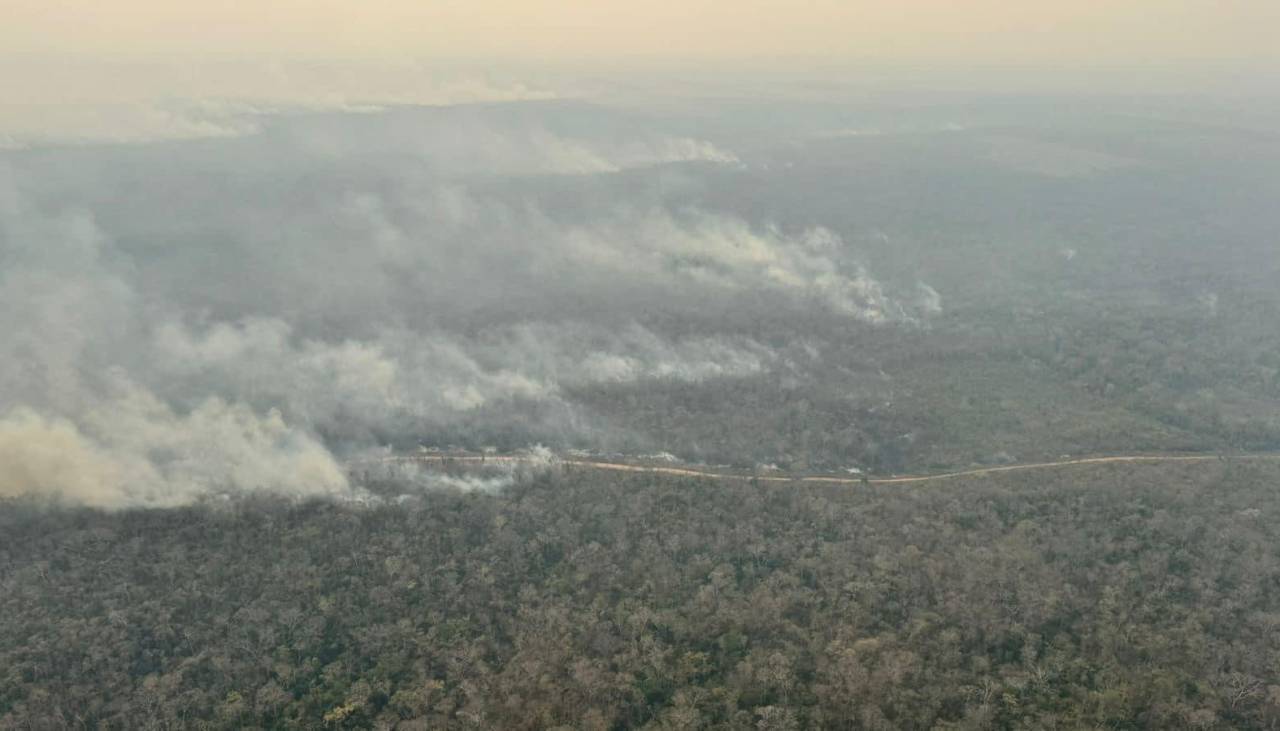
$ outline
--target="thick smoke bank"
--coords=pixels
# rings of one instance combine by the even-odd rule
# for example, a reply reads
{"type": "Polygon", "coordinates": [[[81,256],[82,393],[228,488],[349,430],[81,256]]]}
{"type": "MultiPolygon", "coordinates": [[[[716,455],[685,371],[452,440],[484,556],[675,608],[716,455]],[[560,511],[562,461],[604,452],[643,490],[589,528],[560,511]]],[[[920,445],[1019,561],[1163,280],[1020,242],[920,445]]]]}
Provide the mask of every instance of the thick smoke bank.
{"type": "Polygon", "coordinates": [[[233,493],[264,489],[295,495],[336,495],[347,491],[346,476],[327,450],[312,437],[286,425],[277,410],[260,417],[246,407],[211,398],[189,414],[180,416],[142,391],[119,400],[105,401],[80,418],[84,427],[65,419],[47,419],[27,409],[18,409],[0,421],[0,463],[6,467],[0,477],[0,496],[15,496],[33,492],[98,507],[179,505],[212,493],[233,493]]]}
{"type": "Polygon", "coordinates": [[[321,431],[343,422],[371,428],[394,421],[410,429],[425,422],[447,420],[484,407],[514,401],[557,401],[564,387],[656,379],[696,382],[715,377],[749,375],[763,371],[774,357],[769,350],[751,341],[708,337],[667,340],[634,323],[618,331],[575,322],[496,325],[471,338],[441,330],[385,329],[372,340],[334,343],[297,338],[287,323],[275,319],[220,323],[198,334],[171,323],[159,327],[152,342],[154,378],[174,399],[202,391],[236,395],[253,403],[280,405],[298,423],[321,431]]]}
{"type": "Polygon", "coordinates": [[[702,327],[662,328],[640,320],[655,304],[693,324],[704,313],[762,301],[865,325],[915,322],[941,310],[939,294],[924,284],[902,296],[875,279],[834,232],[818,225],[787,230],[661,195],[631,192],[607,205],[567,204],[522,186],[526,176],[554,176],[570,187],[579,176],[670,175],[666,167],[737,169],[739,159],[721,145],[677,132],[637,130],[610,117],[574,128],[514,105],[488,108],[262,118],[260,130],[223,140],[136,147],[27,150],[0,162],[0,495],[39,494],[101,507],[177,505],[211,494],[266,490],[296,495],[339,495],[351,492],[341,459],[387,441],[444,438],[480,427],[518,441],[589,445],[627,430],[581,407],[574,390],[653,382],[691,384],[764,375],[788,359],[745,332],[702,327]]]}

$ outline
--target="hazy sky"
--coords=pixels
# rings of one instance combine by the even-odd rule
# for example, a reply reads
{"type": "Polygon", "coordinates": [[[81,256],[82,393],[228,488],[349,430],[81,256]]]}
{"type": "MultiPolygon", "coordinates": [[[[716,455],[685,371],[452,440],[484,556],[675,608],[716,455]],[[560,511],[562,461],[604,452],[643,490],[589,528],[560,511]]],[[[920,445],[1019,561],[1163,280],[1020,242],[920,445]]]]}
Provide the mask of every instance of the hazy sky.
{"type": "Polygon", "coordinates": [[[1280,3],[1273,0],[615,0],[363,0],[260,0],[253,2],[198,0],[0,0],[0,150],[37,140],[134,140],[238,133],[220,120],[226,104],[349,108],[391,103],[440,104],[556,97],[650,101],[673,96],[832,93],[829,82],[895,89],[1117,93],[1207,92],[1255,98],[1273,97],[1280,58],[1274,30],[1280,27],[1280,3]],[[220,108],[179,108],[193,101],[220,108]]]}
{"type": "Polygon", "coordinates": [[[70,52],[94,54],[199,53],[274,53],[328,57],[366,57],[393,54],[427,58],[494,58],[551,60],[577,57],[671,59],[739,58],[766,55],[872,58],[894,61],[939,61],[1050,63],[1139,63],[1199,59],[1276,60],[1275,30],[1280,24],[1280,4],[1270,0],[790,0],[404,0],[260,0],[256,2],[214,2],[207,0],[3,0],[5,22],[0,27],[0,47],[15,52],[70,52]]]}

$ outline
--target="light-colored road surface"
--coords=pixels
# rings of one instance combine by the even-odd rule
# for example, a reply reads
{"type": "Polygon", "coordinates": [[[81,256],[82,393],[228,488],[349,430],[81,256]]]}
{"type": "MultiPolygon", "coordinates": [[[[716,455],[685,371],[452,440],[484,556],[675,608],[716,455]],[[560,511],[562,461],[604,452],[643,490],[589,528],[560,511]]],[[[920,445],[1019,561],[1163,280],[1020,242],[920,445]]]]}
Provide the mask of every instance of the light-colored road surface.
{"type": "MultiPolygon", "coordinates": [[[[565,466],[608,471],[655,474],[721,480],[862,485],[910,484],[1021,471],[1060,469],[1084,465],[1135,463],[1200,463],[1222,461],[1280,461],[1280,454],[1196,455],[1129,455],[1089,457],[971,469],[936,474],[864,478],[859,476],[754,474],[742,472],[718,471],[710,469],[608,461],[580,458],[558,458],[552,463],[565,466]]],[[[533,463],[538,458],[516,455],[428,454],[384,457],[376,461],[444,465],[456,463],[469,464],[514,464],[533,463]]]]}

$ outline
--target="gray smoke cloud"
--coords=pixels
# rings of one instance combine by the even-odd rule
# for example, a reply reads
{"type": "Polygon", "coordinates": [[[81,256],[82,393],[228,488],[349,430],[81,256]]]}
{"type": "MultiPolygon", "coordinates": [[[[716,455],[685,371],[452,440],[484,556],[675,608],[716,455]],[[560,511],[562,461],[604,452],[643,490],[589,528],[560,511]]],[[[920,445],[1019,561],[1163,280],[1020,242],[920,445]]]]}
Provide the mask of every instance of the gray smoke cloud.
{"type": "Polygon", "coordinates": [[[393,422],[408,428],[426,423],[443,424],[458,415],[510,401],[561,401],[562,388],[599,383],[624,383],[656,378],[696,383],[711,378],[750,375],[763,371],[775,357],[770,350],[750,340],[709,337],[666,339],[635,323],[617,330],[582,322],[535,322],[491,327],[471,338],[441,330],[386,329],[373,340],[332,343],[296,338],[287,322],[255,319],[234,323],[220,323],[198,333],[171,323],[158,327],[152,342],[151,381],[172,399],[208,391],[258,404],[276,404],[307,429],[325,429],[340,422],[371,428],[393,422]]]}
{"type": "MultiPolygon", "coordinates": [[[[657,382],[688,384],[765,375],[791,360],[747,331],[697,322],[747,306],[788,307],[866,326],[918,322],[941,310],[941,296],[925,284],[899,291],[877,280],[836,232],[821,226],[783,227],[641,189],[603,196],[610,185],[630,186],[631,172],[663,181],[682,169],[736,169],[744,163],[722,145],[677,130],[655,131],[575,107],[571,116],[592,124],[566,125],[558,107],[501,106],[264,117],[226,139],[121,147],[39,148],[0,157],[0,485],[0,497],[33,493],[104,508],[181,505],[208,495],[266,491],[302,496],[353,496],[343,459],[393,441],[462,439],[470,433],[507,435],[509,442],[590,445],[628,432],[582,406],[576,391],[657,382]],[[656,306],[687,315],[690,325],[672,328],[642,317],[656,306]],[[590,194],[575,194],[577,178],[591,178],[590,194]]],[[[499,489],[501,475],[474,489],[499,489]]]]}

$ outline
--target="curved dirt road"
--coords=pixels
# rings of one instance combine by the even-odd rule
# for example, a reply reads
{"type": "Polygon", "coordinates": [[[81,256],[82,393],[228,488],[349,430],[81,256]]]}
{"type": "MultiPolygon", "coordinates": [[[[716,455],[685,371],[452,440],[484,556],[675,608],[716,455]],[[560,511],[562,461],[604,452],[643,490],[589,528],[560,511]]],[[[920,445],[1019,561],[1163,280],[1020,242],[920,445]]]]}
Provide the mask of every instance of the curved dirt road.
{"type": "MultiPolygon", "coordinates": [[[[1228,455],[1129,455],[1090,457],[969,469],[935,474],[880,477],[850,477],[834,475],[796,475],[754,474],[682,467],[616,462],[578,458],[557,458],[553,464],[608,471],[658,474],[720,480],[751,480],[770,482],[870,485],[909,484],[1018,471],[1058,469],[1083,465],[1127,463],[1165,463],[1169,462],[1198,463],[1220,461],[1280,461],[1280,454],[1255,453],[1228,455]]],[[[382,463],[392,462],[446,464],[455,463],[484,464],[488,463],[505,464],[534,463],[537,458],[509,455],[430,454],[392,456],[375,460],[382,463]]]]}

